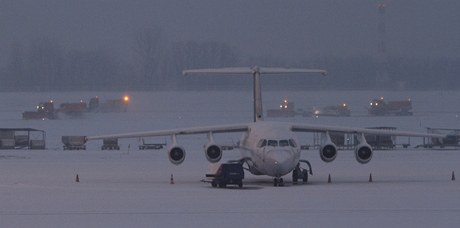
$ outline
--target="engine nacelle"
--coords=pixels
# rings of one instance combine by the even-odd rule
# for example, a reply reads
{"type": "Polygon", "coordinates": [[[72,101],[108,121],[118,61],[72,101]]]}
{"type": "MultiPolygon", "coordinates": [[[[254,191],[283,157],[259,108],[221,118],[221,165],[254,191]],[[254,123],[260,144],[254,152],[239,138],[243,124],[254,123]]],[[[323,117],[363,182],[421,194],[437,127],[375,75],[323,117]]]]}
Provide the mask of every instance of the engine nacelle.
{"type": "Polygon", "coordinates": [[[320,149],[320,156],[323,162],[331,162],[336,159],[337,153],[337,148],[335,144],[331,143],[326,143],[326,144],[321,146],[320,149]]]}
{"type": "Polygon", "coordinates": [[[371,160],[373,153],[372,147],[368,144],[367,143],[365,144],[359,144],[355,149],[355,156],[357,161],[362,164],[366,164],[367,163],[371,160]]]}
{"type": "Polygon", "coordinates": [[[209,144],[205,146],[205,154],[208,161],[212,163],[215,163],[220,161],[222,157],[222,149],[218,146],[214,144],[209,144]]]}
{"type": "Polygon", "coordinates": [[[168,151],[168,157],[171,163],[178,165],[182,163],[185,159],[185,154],[186,156],[185,150],[180,146],[174,145],[170,147],[170,148],[168,151]]]}

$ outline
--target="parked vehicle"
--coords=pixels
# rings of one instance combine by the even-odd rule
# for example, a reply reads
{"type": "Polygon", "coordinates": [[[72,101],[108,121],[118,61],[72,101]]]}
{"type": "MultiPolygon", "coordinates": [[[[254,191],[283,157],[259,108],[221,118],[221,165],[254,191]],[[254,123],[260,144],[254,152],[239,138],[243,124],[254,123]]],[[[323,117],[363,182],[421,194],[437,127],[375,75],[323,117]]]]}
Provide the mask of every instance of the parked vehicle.
{"type": "Polygon", "coordinates": [[[412,103],[411,99],[403,100],[398,100],[385,102],[383,97],[378,98],[380,99],[373,99],[370,103],[370,107],[369,105],[368,111],[370,115],[376,115],[380,116],[389,115],[395,115],[402,116],[413,115],[412,110],[412,103]]]}
{"type": "Polygon", "coordinates": [[[239,188],[243,188],[244,171],[241,163],[221,163],[216,172],[211,174],[206,174],[206,178],[211,178],[210,182],[213,188],[219,186],[220,188],[224,188],[228,185],[238,185],[239,188]]]}

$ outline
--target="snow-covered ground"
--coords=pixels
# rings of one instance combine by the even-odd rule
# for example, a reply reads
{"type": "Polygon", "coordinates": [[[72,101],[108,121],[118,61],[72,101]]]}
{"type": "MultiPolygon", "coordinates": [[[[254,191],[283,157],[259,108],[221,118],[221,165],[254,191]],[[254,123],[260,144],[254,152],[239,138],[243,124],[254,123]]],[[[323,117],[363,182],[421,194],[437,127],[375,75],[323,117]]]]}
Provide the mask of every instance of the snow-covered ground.
{"type": "MultiPolygon", "coordinates": [[[[62,135],[91,135],[165,129],[178,127],[247,122],[252,120],[252,91],[201,91],[197,92],[130,92],[131,102],[128,113],[87,114],[79,119],[41,120],[21,120],[21,112],[33,109],[38,102],[53,99],[58,103],[85,100],[97,95],[101,100],[118,98],[125,93],[104,92],[40,93],[0,93],[0,128],[15,127],[29,127],[47,131],[47,150],[0,150],[0,227],[216,227],[283,227],[457,227],[460,222],[460,183],[451,179],[453,170],[460,175],[460,153],[456,150],[400,149],[392,151],[376,151],[371,162],[363,166],[356,162],[352,151],[341,151],[335,161],[327,164],[322,162],[316,149],[305,151],[303,157],[312,163],[314,173],[307,185],[289,185],[285,187],[273,187],[271,178],[246,174],[243,188],[216,189],[201,181],[209,168],[202,149],[206,136],[180,136],[178,141],[187,151],[186,161],[177,167],[169,162],[164,150],[138,150],[139,140],[120,140],[121,151],[100,151],[101,141],[89,142],[85,151],[63,151],[61,141],[62,135]],[[326,183],[330,173],[333,183],[326,183]],[[169,184],[173,174],[175,184],[169,184]],[[80,182],[74,182],[78,173],[80,182]],[[370,173],[374,182],[368,182],[370,173]]],[[[276,108],[281,99],[287,98],[303,109],[347,102],[352,110],[352,117],[305,118],[299,117],[280,120],[320,124],[367,127],[390,126],[403,130],[426,131],[426,127],[460,128],[460,92],[438,91],[408,92],[356,91],[309,91],[268,91],[263,94],[264,108],[276,108]],[[403,117],[367,117],[365,108],[370,99],[382,96],[389,100],[412,98],[415,116],[403,117]]],[[[217,135],[216,140],[227,143],[237,142],[239,134],[217,135]]],[[[222,160],[238,158],[238,151],[226,151],[222,160]]],[[[311,135],[300,135],[304,143],[311,143],[311,135]]],[[[411,138],[412,147],[422,143],[421,139],[411,138]]],[[[151,142],[164,142],[167,138],[146,139],[151,142]]]]}

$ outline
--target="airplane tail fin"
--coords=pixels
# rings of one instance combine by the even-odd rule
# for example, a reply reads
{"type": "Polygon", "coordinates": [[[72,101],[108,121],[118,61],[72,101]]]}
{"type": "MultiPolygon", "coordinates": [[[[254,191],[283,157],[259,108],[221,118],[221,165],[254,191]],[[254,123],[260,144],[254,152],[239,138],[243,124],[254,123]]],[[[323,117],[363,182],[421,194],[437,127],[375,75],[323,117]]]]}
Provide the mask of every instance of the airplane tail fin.
{"type": "Polygon", "coordinates": [[[203,69],[198,69],[184,70],[182,75],[195,74],[244,74],[253,76],[253,83],[254,115],[254,122],[263,121],[263,115],[262,100],[261,91],[260,74],[273,74],[304,73],[320,73],[326,76],[327,72],[324,70],[316,69],[284,68],[262,67],[256,67],[249,68],[251,67],[235,67],[225,68],[203,69]]]}

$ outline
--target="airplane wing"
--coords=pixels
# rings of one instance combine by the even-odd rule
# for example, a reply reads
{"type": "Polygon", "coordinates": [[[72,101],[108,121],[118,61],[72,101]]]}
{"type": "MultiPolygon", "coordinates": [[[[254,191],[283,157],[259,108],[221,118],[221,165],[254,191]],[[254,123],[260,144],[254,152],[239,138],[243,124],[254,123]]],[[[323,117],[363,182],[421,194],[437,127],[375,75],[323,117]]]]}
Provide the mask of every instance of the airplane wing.
{"type": "Polygon", "coordinates": [[[93,136],[87,136],[85,140],[93,140],[113,138],[137,138],[159,136],[180,135],[195,134],[218,133],[241,132],[247,131],[250,126],[247,124],[231,124],[229,125],[220,125],[199,127],[181,128],[174,129],[153,131],[137,132],[118,134],[105,135],[93,136]]]}
{"type": "Polygon", "coordinates": [[[382,135],[401,136],[424,137],[440,138],[444,138],[446,136],[441,134],[424,133],[407,131],[403,131],[384,129],[378,129],[356,128],[347,127],[333,126],[317,125],[299,124],[291,124],[291,130],[297,132],[339,132],[348,133],[363,134],[382,135]]]}

